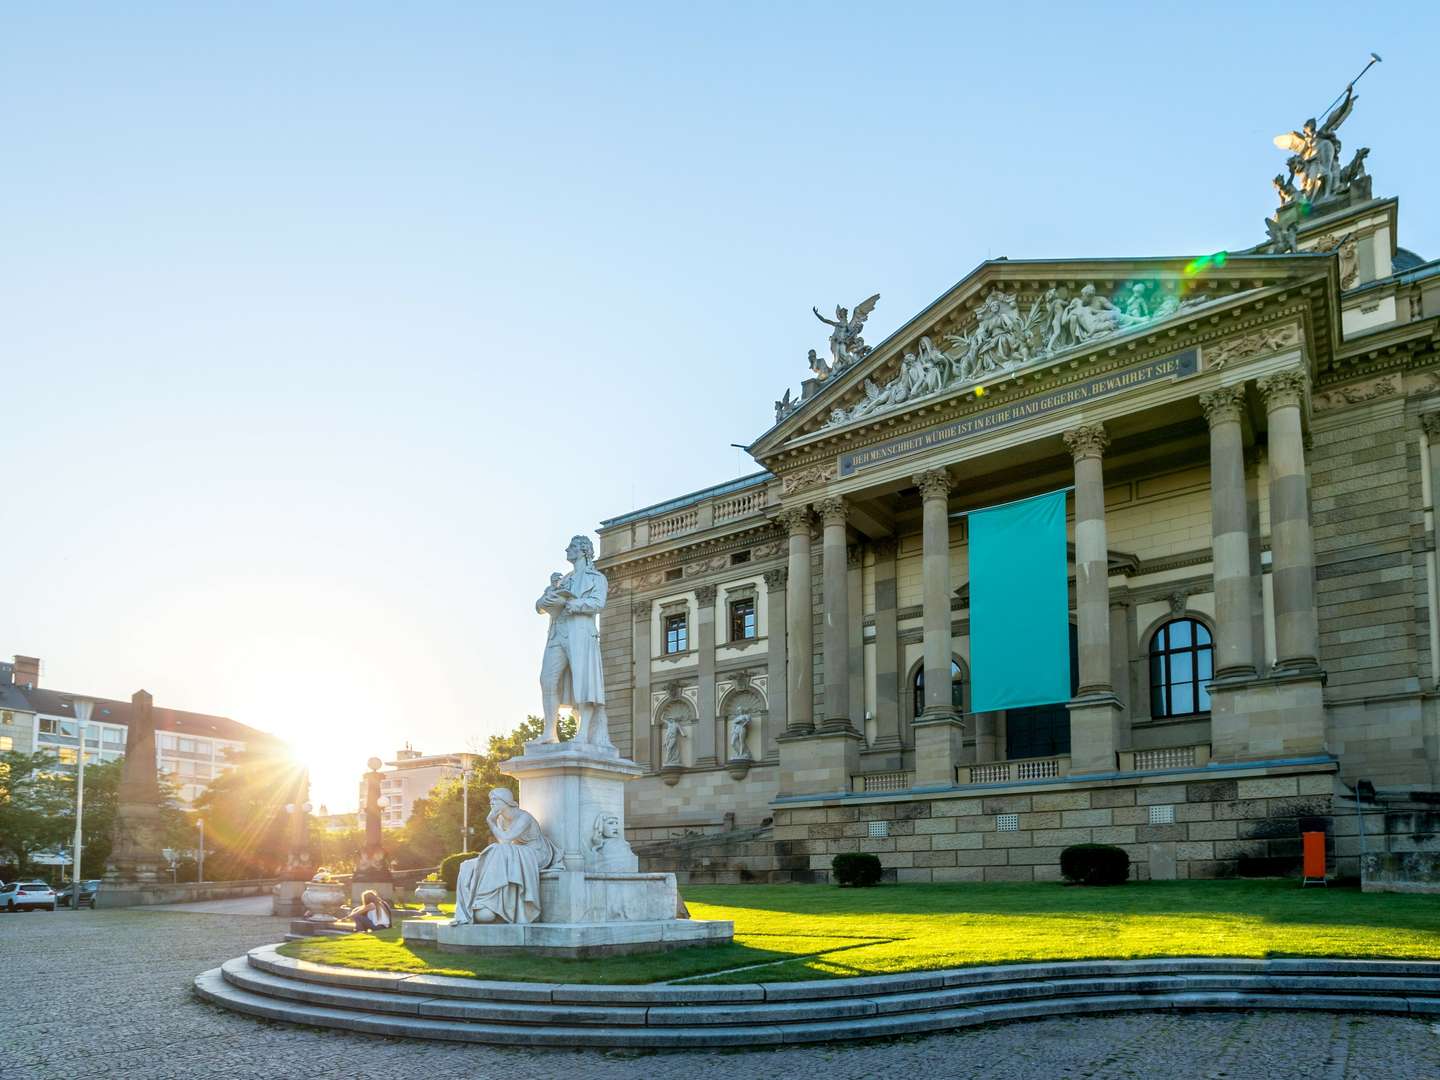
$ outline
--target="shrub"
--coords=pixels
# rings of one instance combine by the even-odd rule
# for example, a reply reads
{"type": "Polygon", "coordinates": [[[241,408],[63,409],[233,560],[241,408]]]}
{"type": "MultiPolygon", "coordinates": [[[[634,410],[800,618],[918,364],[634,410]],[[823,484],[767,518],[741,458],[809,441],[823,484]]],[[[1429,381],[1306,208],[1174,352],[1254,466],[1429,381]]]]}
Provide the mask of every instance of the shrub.
{"type": "Polygon", "coordinates": [[[835,856],[832,861],[832,872],[835,882],[842,886],[872,886],[880,883],[882,867],[878,856],[868,853],[842,853],[835,856]]]}
{"type": "Polygon", "coordinates": [[[1129,876],[1129,855],[1121,848],[1112,845],[1089,843],[1068,846],[1062,851],[1060,862],[1062,874],[1066,880],[1076,884],[1089,885],[1112,885],[1125,883],[1129,876]]]}
{"type": "Polygon", "coordinates": [[[444,881],[446,888],[452,891],[456,889],[459,870],[461,863],[478,856],[477,852],[462,852],[447,856],[441,862],[439,868],[440,878],[444,881]]]}

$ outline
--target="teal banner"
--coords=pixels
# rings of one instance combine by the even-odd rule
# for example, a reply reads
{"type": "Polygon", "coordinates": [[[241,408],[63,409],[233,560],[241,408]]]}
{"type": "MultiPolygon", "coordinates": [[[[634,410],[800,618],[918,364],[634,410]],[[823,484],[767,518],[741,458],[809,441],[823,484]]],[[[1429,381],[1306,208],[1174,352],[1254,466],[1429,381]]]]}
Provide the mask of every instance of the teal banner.
{"type": "Polygon", "coordinates": [[[982,712],[1067,701],[1071,697],[1066,519],[1066,494],[1064,490],[969,514],[971,712],[982,712]]]}

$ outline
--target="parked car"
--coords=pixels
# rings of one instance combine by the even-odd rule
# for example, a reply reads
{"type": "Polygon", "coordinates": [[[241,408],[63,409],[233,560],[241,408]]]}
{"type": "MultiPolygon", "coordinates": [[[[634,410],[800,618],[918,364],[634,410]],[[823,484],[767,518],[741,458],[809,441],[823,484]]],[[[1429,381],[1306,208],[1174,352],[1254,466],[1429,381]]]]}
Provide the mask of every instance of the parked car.
{"type": "Polygon", "coordinates": [[[38,908],[43,908],[53,912],[56,908],[57,897],[54,891],[47,883],[36,881],[17,881],[0,886],[0,908],[10,912],[38,908]]]}
{"type": "MultiPolygon", "coordinates": [[[[101,883],[101,879],[92,879],[81,882],[78,907],[94,907],[96,894],[101,883]]],[[[75,886],[73,882],[64,887],[57,895],[57,903],[61,906],[68,907],[72,906],[72,898],[75,892],[75,886]]]]}

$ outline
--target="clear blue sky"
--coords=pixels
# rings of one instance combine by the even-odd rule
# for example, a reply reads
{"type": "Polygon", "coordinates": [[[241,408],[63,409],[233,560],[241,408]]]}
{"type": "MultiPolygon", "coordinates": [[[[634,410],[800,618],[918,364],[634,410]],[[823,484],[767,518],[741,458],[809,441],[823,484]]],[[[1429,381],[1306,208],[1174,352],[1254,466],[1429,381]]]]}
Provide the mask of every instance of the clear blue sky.
{"type": "Polygon", "coordinates": [[[1269,140],[1322,109],[1376,50],[1383,54],[1342,134],[1347,148],[1369,144],[1376,193],[1402,197],[1401,244],[1440,255],[1433,63],[1440,22],[1436,5],[1144,5],[590,5],[502,10],[474,4],[12,5],[0,24],[0,99],[7,159],[0,185],[0,289],[5,306],[0,435],[7,485],[0,651],[42,655],[49,685],[122,697],[144,685],[165,705],[224,713],[293,738],[316,762],[317,798],[347,806],[365,758],[410,740],[429,753],[458,749],[535,711],[543,624],[531,607],[571,535],[606,517],[751,470],[727,444],[753,439],[826,335],[809,311],[882,293],[869,336],[876,341],[986,258],[1194,254],[1259,242],[1283,156],[1269,140]]]}

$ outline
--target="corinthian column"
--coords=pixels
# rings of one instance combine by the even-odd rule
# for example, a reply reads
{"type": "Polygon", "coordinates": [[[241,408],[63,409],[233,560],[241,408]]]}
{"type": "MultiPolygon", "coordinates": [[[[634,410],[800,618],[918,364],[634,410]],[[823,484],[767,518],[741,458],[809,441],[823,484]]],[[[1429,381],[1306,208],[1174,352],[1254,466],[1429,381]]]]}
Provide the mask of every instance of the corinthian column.
{"type": "Polygon", "coordinates": [[[787,733],[801,734],[813,731],[813,658],[811,578],[811,512],[808,506],[789,509],[779,516],[788,534],[788,567],[786,591],[787,674],[787,733]]]}
{"type": "Polygon", "coordinates": [[[1105,520],[1102,457],[1110,439],[1101,424],[1080,426],[1063,434],[1064,442],[1074,457],[1076,513],[1075,528],[1075,557],[1079,667],[1078,697],[1112,692],[1110,650],[1108,547],[1105,520]]]}
{"type": "Polygon", "coordinates": [[[1200,395],[1199,402],[1210,428],[1213,576],[1216,608],[1215,677],[1254,677],[1255,673],[1248,511],[1241,418],[1245,395],[1243,383],[1200,395]]]}
{"type": "Polygon", "coordinates": [[[950,570],[950,537],[948,511],[948,497],[953,483],[946,469],[936,469],[914,476],[913,481],[922,494],[923,529],[922,573],[923,597],[924,717],[953,717],[950,669],[953,657],[950,570]]]}
{"type": "Polygon", "coordinates": [[[1307,376],[1298,368],[1264,377],[1257,383],[1267,406],[1269,437],[1271,544],[1277,656],[1277,669],[1303,671],[1318,670],[1318,625],[1314,594],[1314,562],[1300,409],[1307,376]]]}
{"type": "Polygon", "coordinates": [[[847,543],[847,524],[849,509],[842,497],[824,499],[817,507],[823,522],[822,572],[823,578],[823,661],[825,713],[822,727],[826,730],[841,730],[851,727],[849,715],[849,598],[847,543]]]}

